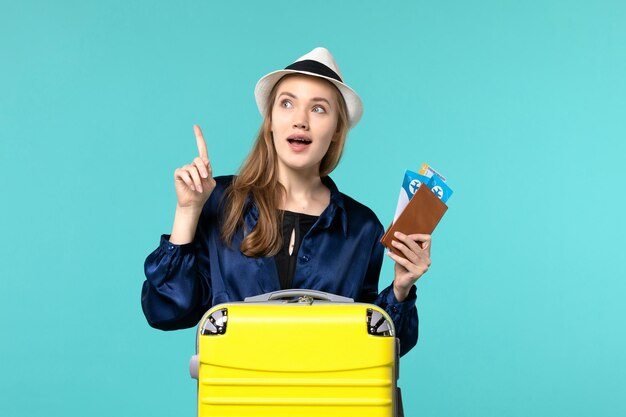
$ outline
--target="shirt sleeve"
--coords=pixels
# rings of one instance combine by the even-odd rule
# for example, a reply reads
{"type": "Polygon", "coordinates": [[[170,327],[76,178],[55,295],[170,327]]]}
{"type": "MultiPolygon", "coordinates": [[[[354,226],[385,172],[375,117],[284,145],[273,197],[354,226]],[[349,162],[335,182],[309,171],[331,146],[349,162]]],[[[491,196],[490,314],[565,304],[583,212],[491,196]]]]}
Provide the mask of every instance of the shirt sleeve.
{"type": "Polygon", "coordinates": [[[141,298],[143,312],[150,326],[163,330],[171,330],[192,327],[196,325],[205,309],[203,306],[211,296],[210,280],[202,276],[208,268],[199,268],[196,252],[197,238],[192,243],[177,245],[169,242],[169,235],[162,235],[158,247],[146,259],[144,265],[146,280],[143,284],[141,298]]]}
{"type": "Polygon", "coordinates": [[[386,311],[392,320],[394,324],[396,335],[400,340],[400,356],[405,354],[416,345],[418,337],[419,327],[419,322],[416,304],[416,289],[415,284],[411,289],[406,299],[401,302],[396,299],[393,289],[393,283],[378,293],[378,284],[384,253],[384,246],[380,243],[380,239],[385,232],[381,224],[371,254],[362,292],[361,300],[377,305],[386,311]]]}
{"type": "Polygon", "coordinates": [[[384,309],[389,315],[394,323],[397,336],[400,340],[400,356],[405,354],[416,345],[418,337],[419,325],[417,310],[415,303],[416,299],[416,287],[413,285],[407,298],[401,302],[396,299],[393,289],[393,283],[380,293],[374,303],[384,309]]]}

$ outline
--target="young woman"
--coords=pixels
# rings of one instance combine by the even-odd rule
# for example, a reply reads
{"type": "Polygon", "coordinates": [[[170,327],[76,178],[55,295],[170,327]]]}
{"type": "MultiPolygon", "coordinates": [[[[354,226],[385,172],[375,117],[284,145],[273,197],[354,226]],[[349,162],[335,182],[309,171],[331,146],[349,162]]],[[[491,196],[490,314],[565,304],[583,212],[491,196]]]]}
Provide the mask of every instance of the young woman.
{"type": "Polygon", "coordinates": [[[418,319],[415,304],[415,283],[430,267],[430,235],[396,235],[394,245],[405,257],[387,252],[396,263],[394,282],[378,294],[378,282],[384,250],[379,242],[384,230],[376,215],[368,208],[340,192],[328,175],[337,165],[342,154],[348,130],[358,122],[362,113],[362,104],[357,94],[344,83],[336,63],[325,48],[316,48],[285,69],[268,74],[258,82],[255,91],[256,101],[264,120],[252,150],[237,176],[213,177],[205,141],[199,127],[194,125],[198,154],[191,163],[174,171],[177,202],[175,217],[171,235],[162,235],[159,247],[147,257],[145,264],[146,279],[142,291],[142,307],[150,326],[165,330],[193,327],[211,306],[226,302],[241,301],[246,297],[287,288],[303,288],[324,291],[379,305],[390,314],[401,342],[401,355],[415,346],[418,335],[418,319]]]}

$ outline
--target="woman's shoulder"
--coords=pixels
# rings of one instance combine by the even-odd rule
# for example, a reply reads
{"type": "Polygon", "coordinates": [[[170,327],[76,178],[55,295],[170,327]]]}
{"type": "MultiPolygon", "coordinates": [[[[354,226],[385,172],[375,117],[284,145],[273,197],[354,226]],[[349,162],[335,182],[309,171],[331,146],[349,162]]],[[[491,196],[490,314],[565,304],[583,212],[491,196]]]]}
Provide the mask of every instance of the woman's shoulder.
{"type": "Polygon", "coordinates": [[[382,224],[376,214],[370,207],[343,193],[340,194],[342,198],[345,211],[350,222],[357,222],[362,225],[368,224],[375,228],[383,228],[382,224]]]}
{"type": "Polygon", "coordinates": [[[235,175],[224,175],[220,176],[213,177],[216,182],[216,186],[213,192],[214,195],[221,197],[224,193],[229,187],[232,183],[236,177],[235,175]]]}
{"type": "Polygon", "coordinates": [[[207,211],[218,211],[222,206],[226,192],[229,187],[233,181],[236,175],[224,175],[214,177],[216,185],[211,195],[205,204],[203,210],[206,214],[207,211]]]}
{"type": "Polygon", "coordinates": [[[232,182],[236,177],[235,175],[224,175],[220,176],[213,177],[216,182],[216,188],[220,187],[221,188],[227,188],[232,182]]]}
{"type": "Polygon", "coordinates": [[[382,229],[382,225],[376,214],[369,207],[346,194],[340,191],[334,181],[329,177],[325,177],[321,179],[331,192],[331,203],[335,204],[341,207],[345,213],[349,224],[356,224],[360,227],[369,226],[375,229],[382,229]]]}

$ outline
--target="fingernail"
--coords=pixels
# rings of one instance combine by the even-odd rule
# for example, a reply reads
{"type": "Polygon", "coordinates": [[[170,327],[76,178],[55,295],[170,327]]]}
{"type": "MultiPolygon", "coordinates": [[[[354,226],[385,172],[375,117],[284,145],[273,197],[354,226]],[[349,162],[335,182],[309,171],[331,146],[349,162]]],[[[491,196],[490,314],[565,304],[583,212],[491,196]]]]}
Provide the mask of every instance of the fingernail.
{"type": "Polygon", "coordinates": [[[195,188],[192,184],[190,187],[192,191],[195,191],[195,188]]]}
{"type": "Polygon", "coordinates": [[[400,232],[396,232],[398,231],[394,232],[394,236],[396,237],[400,237],[401,233],[400,235],[400,232]]]}

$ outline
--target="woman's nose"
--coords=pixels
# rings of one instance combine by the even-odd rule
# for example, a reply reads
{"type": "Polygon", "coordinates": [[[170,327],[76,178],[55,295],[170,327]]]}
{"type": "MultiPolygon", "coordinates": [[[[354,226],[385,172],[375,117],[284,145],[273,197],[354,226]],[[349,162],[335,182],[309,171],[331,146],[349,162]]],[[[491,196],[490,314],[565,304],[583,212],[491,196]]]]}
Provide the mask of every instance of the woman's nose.
{"type": "Polygon", "coordinates": [[[296,114],[294,118],[294,122],[293,126],[296,128],[303,129],[307,129],[308,127],[308,121],[307,114],[305,111],[301,111],[296,114]]]}

